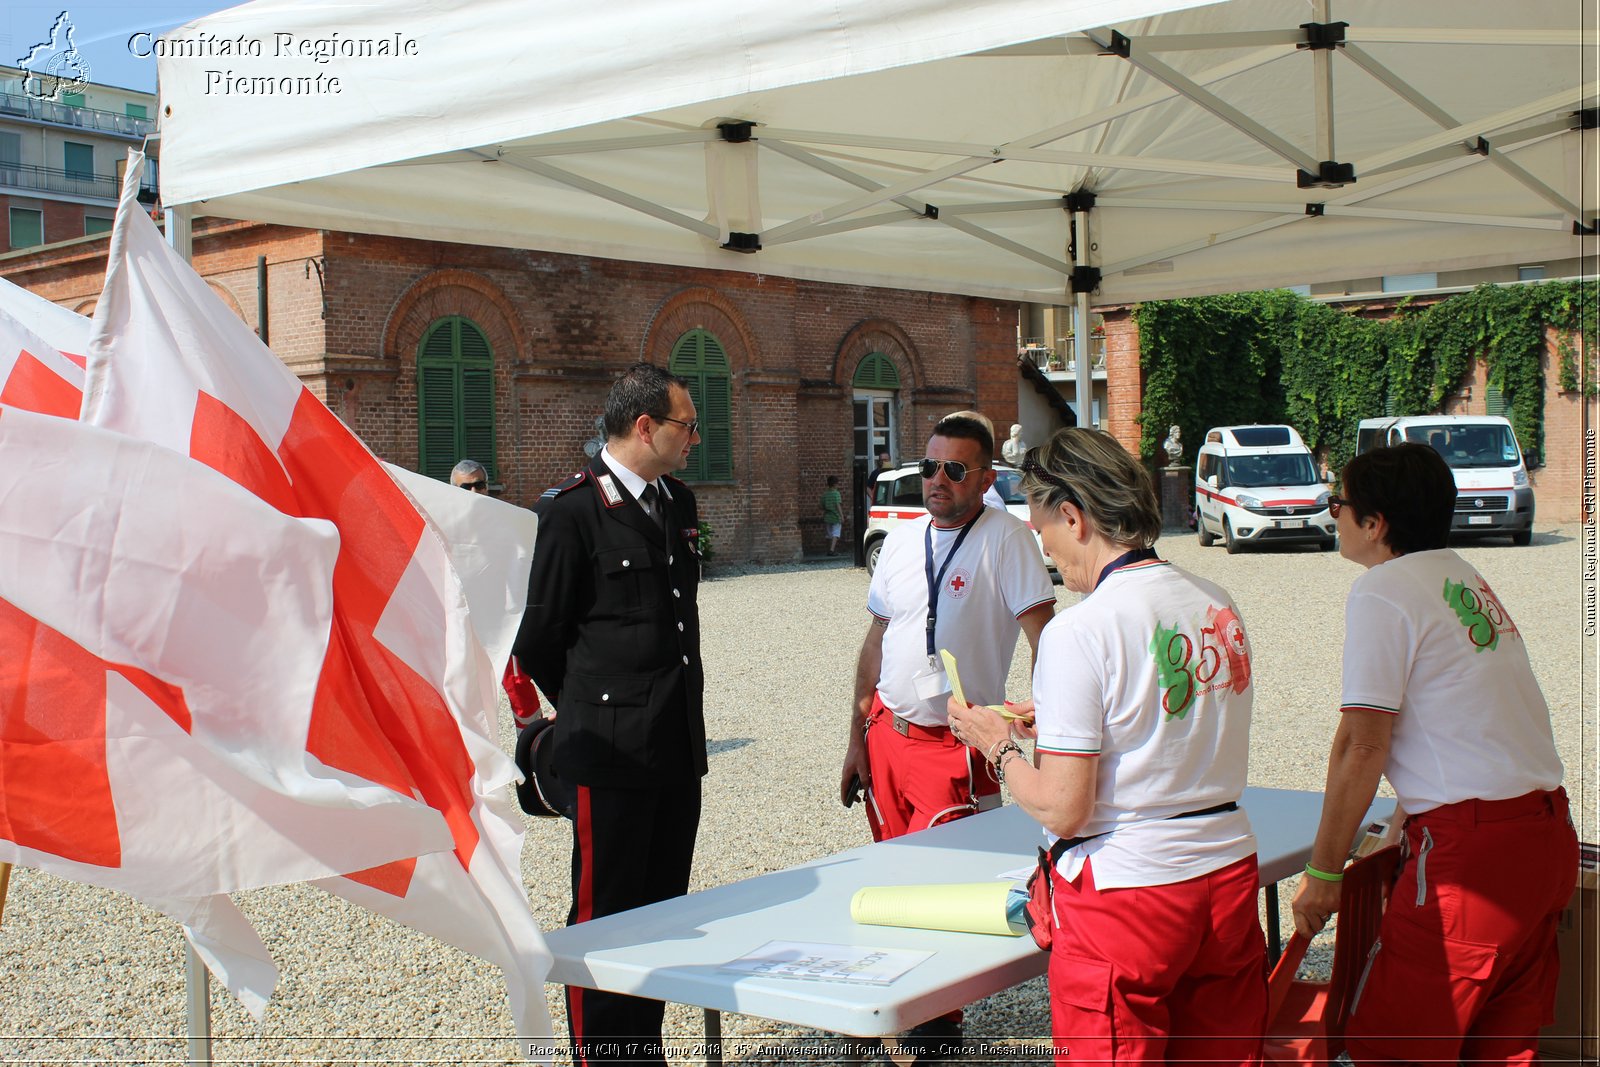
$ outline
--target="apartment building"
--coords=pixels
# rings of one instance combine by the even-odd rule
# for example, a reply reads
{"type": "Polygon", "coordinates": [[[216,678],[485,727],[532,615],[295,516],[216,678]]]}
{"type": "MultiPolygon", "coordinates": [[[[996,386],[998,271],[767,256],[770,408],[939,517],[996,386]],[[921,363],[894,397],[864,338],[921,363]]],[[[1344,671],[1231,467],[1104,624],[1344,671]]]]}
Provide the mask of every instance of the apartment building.
{"type": "MultiPolygon", "coordinates": [[[[83,84],[78,92],[44,84],[39,75],[16,67],[0,66],[0,251],[21,249],[110,231],[128,148],[139,146],[155,126],[156,97],[151,93],[95,84],[83,84]]],[[[154,206],[157,186],[154,166],[146,171],[141,198],[154,206]]]]}

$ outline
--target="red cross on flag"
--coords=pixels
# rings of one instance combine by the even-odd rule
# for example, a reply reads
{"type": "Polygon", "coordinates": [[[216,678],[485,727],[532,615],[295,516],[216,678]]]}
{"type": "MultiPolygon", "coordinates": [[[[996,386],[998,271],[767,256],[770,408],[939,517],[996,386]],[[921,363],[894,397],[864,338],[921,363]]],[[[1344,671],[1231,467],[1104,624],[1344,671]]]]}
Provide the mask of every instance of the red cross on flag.
{"type": "Polygon", "coordinates": [[[81,404],[84,376],[83,369],[90,321],[0,278],[0,318],[7,321],[5,341],[0,342],[0,404],[77,420],[81,404]]]}
{"type": "Polygon", "coordinates": [[[90,423],[164,445],[222,473],[285,515],[324,519],[341,535],[332,581],[333,617],[326,657],[320,665],[303,746],[310,759],[336,773],[418,799],[443,816],[454,848],[368,869],[353,866],[322,886],[502,966],[519,1034],[550,1034],[542,984],[550,961],[521,885],[522,823],[506,789],[517,773],[496,742],[497,669],[470,623],[463,586],[441,535],[371,453],[210,290],[164,241],[135,199],[144,156],[130,153],[102,294],[91,335],[83,418],[90,423]]]}

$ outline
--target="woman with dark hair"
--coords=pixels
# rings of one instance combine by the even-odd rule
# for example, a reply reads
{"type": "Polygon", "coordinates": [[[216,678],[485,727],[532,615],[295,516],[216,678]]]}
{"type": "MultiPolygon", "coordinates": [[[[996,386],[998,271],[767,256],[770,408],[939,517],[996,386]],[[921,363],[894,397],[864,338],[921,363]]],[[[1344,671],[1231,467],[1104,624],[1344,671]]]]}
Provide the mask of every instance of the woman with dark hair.
{"type": "Polygon", "coordinates": [[[1258,1062],[1266,1010],[1264,941],[1257,913],[1256,843],[1247,817],[1237,803],[1246,782],[1252,690],[1248,641],[1228,593],[1159,559],[1152,548],[1163,526],[1155,488],[1146,468],[1103,432],[1072,427],[1025,454],[1022,483],[1032,521],[1067,587],[1085,595],[1081,602],[1059,613],[1040,636],[1031,701],[1007,710],[1034,717],[1035,762],[1030,762],[996,711],[949,702],[949,717],[957,737],[989,758],[1022,808],[1041,823],[1051,846],[1054,917],[1048,978],[1057,1063],[1168,1061],[1250,1064],[1258,1062]]]}
{"type": "Polygon", "coordinates": [[[1550,1020],[1559,964],[1555,944],[1557,917],[1575,885],[1577,848],[1547,708],[1516,625],[1483,576],[1447,546],[1457,491],[1449,467],[1430,446],[1410,443],[1360,454],[1344,468],[1339,495],[1329,498],[1343,556],[1367,568],[1347,598],[1341,714],[1330,758],[1324,808],[1312,857],[1292,906],[1298,931],[1310,937],[1337,911],[1344,859],[1383,774],[1387,776],[1404,813],[1404,862],[1345,1027],[1348,1047],[1355,1062],[1534,1062],[1538,1029],[1550,1020]]]}

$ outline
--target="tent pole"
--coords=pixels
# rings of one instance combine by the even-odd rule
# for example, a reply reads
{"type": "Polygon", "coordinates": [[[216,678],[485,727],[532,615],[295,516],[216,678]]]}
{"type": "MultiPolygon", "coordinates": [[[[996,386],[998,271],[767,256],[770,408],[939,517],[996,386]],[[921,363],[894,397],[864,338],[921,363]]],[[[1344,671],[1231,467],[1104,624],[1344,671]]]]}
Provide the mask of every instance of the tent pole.
{"type": "MultiPolygon", "coordinates": [[[[1074,340],[1075,378],[1074,408],[1077,414],[1077,424],[1083,428],[1097,425],[1094,418],[1092,360],[1090,344],[1089,291],[1083,288],[1075,293],[1076,301],[1074,340]]],[[[1073,213],[1075,266],[1088,266],[1090,253],[1089,226],[1089,211],[1080,210],[1073,213]]]]}
{"type": "Polygon", "coordinates": [[[3,921],[3,914],[11,873],[12,865],[8,862],[0,862],[0,921],[3,921]]]}

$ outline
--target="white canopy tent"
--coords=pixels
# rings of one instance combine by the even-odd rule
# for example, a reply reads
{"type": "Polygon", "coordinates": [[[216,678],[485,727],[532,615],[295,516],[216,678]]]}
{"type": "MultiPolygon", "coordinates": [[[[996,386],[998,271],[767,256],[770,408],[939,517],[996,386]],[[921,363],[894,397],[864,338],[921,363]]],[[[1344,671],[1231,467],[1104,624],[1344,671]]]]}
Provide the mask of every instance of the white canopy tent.
{"type": "MultiPolygon", "coordinates": [[[[1188,0],[796,0],[754,5],[715,0],[355,0],[335,5],[259,0],[173,31],[160,65],[162,194],[167,204],[234,218],[1051,303],[1116,302],[1390,274],[1572,259],[1595,227],[1596,31],[1573,0],[1235,0],[1201,7],[1188,0]]],[[[1079,352],[1079,396],[1089,395],[1087,351],[1079,352]]]]}

